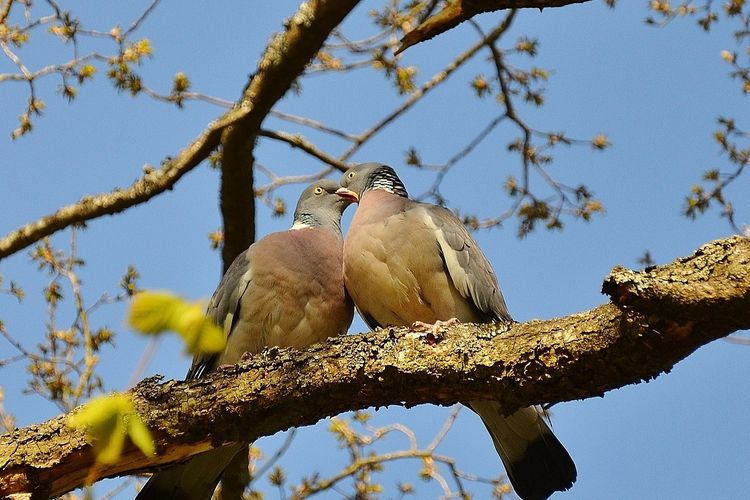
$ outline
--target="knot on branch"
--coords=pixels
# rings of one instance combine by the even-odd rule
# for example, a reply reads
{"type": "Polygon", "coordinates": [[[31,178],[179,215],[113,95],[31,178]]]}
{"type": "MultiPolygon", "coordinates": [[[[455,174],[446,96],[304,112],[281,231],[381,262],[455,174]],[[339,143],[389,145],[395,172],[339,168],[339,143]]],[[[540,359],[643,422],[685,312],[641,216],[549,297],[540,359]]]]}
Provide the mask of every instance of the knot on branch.
{"type": "Polygon", "coordinates": [[[742,321],[743,311],[750,307],[750,238],[735,236],[705,244],[688,257],[682,258],[664,266],[650,267],[642,271],[635,271],[616,266],[603,283],[602,293],[609,295],[613,303],[622,309],[631,310],[680,325],[696,324],[706,327],[706,319],[713,316],[719,311],[724,318],[736,318],[737,322],[734,327],[738,329],[750,327],[748,321],[742,321]]]}

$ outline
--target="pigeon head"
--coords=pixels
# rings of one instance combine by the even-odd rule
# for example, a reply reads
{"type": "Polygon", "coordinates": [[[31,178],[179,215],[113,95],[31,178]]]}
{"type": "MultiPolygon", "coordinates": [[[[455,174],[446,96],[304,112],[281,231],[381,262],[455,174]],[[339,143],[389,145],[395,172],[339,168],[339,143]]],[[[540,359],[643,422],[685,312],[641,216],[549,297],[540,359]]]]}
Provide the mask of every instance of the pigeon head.
{"type": "Polygon", "coordinates": [[[382,190],[403,197],[409,197],[404,185],[392,167],[383,164],[375,163],[364,163],[354,166],[345,172],[340,182],[341,188],[336,192],[340,197],[348,199],[353,202],[357,202],[364,196],[367,191],[376,190],[382,190]]]}
{"type": "Polygon", "coordinates": [[[324,179],[313,183],[304,190],[300,196],[294,214],[294,220],[293,229],[300,229],[308,227],[314,227],[327,226],[332,227],[340,231],[340,219],[345,209],[354,201],[338,195],[337,191],[340,187],[336,180],[324,179]]]}

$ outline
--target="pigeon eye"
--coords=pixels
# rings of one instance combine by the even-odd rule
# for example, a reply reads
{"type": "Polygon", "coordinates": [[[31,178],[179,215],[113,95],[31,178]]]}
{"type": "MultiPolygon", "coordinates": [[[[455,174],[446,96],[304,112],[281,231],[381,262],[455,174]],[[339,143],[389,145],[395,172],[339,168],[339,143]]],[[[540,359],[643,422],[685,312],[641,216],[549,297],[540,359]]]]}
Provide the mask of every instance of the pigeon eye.
{"type": "Polygon", "coordinates": [[[321,187],[316,187],[314,191],[315,194],[319,195],[323,193],[323,188],[321,187]]]}
{"type": "Polygon", "coordinates": [[[349,172],[348,174],[348,178],[351,179],[354,177],[355,173],[353,172],[349,172]]]}

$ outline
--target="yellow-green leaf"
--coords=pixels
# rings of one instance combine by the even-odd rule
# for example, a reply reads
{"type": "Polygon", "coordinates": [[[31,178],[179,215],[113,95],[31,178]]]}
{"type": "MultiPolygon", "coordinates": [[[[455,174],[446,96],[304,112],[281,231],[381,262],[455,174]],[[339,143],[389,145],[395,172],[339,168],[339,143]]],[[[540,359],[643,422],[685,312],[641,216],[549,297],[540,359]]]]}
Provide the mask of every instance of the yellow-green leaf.
{"type": "Polygon", "coordinates": [[[204,315],[204,306],[200,303],[190,303],[179,297],[167,292],[142,291],[136,294],[132,300],[127,320],[129,325],[139,332],[150,334],[157,334],[167,330],[173,331],[179,334],[185,342],[188,351],[193,354],[200,353],[213,353],[222,351],[226,343],[226,338],[222,330],[204,315]]]}
{"type": "Polygon", "coordinates": [[[133,411],[133,407],[132,402],[128,396],[123,394],[113,394],[92,399],[69,418],[68,425],[76,429],[93,428],[97,428],[103,425],[114,415],[128,410],[133,411]]]}
{"type": "Polygon", "coordinates": [[[188,351],[192,353],[210,353],[219,352],[224,349],[226,338],[224,332],[209,319],[205,316],[201,307],[197,304],[187,304],[182,307],[174,325],[174,329],[182,336],[186,343],[188,351]]]}
{"type": "Polygon", "coordinates": [[[126,433],[125,427],[119,415],[111,419],[111,426],[107,427],[106,433],[94,441],[94,447],[98,462],[109,464],[117,462],[122,453],[125,441],[126,433]]]}
{"type": "Polygon", "coordinates": [[[154,334],[173,329],[175,315],[179,313],[179,310],[184,303],[183,300],[176,296],[167,292],[151,291],[144,291],[134,295],[128,314],[127,321],[130,326],[141,333],[154,334]]]}
{"type": "Polygon", "coordinates": [[[85,430],[95,452],[97,461],[103,463],[115,463],[121,454],[124,444],[127,431],[124,420],[126,415],[136,414],[130,395],[122,394],[113,394],[94,399],[85,405],[76,413],[69,418],[68,425],[74,429],[85,430]]]}
{"type": "Polygon", "coordinates": [[[137,413],[132,413],[128,419],[128,433],[132,442],[141,450],[144,455],[149,456],[154,456],[156,452],[154,442],[150,431],[143,421],[137,413]]]}

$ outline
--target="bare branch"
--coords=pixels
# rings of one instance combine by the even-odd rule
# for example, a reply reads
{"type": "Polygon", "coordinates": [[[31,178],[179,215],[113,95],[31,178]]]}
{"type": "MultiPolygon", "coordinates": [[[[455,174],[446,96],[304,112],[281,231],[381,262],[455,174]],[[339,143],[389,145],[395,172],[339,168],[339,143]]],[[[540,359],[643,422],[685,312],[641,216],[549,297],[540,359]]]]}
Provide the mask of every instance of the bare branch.
{"type": "Polygon", "coordinates": [[[157,101],[173,104],[190,100],[201,101],[227,109],[231,109],[235,103],[231,101],[217,97],[208,95],[198,92],[187,91],[176,94],[163,94],[156,91],[149,87],[144,86],[141,91],[142,92],[157,101]]]}
{"type": "Polygon", "coordinates": [[[252,480],[263,477],[284,455],[291,445],[296,435],[296,429],[295,428],[289,430],[282,444],[270,458],[256,471],[252,471],[252,480]]]}
{"type": "Polygon", "coordinates": [[[351,165],[338,160],[319,149],[300,135],[296,134],[291,134],[281,131],[274,131],[261,129],[257,135],[284,142],[303,151],[336,169],[342,172],[346,171],[351,165]]]}
{"type": "MultiPolygon", "coordinates": [[[[453,459],[434,454],[432,450],[409,449],[376,455],[369,455],[355,459],[338,473],[327,479],[320,480],[315,484],[302,491],[298,492],[295,497],[300,499],[307,498],[330,489],[343,480],[354,475],[361,470],[376,465],[398,460],[419,458],[426,459],[432,459],[447,464],[454,465],[453,459]]],[[[430,474],[441,486],[447,498],[450,494],[451,490],[444,478],[438,474],[430,474]]],[[[458,486],[462,489],[460,481],[458,486]]],[[[467,498],[459,496],[458,498],[467,498]]]]}
{"type": "Polygon", "coordinates": [[[117,464],[95,465],[93,452],[83,433],[66,427],[67,414],[41,424],[16,430],[0,438],[0,496],[26,492],[53,497],[78,486],[86,479],[127,474],[178,461],[216,446],[253,440],[291,427],[311,424],[322,418],[348,410],[397,404],[409,407],[422,403],[449,404],[468,399],[497,399],[507,413],[532,404],[553,403],[602,395],[605,391],[657,377],[704,344],[750,326],[750,239],[734,237],[705,244],[690,257],[641,272],[615,268],[603,284],[614,303],[562,318],[518,324],[458,325],[435,337],[401,328],[388,328],[368,334],[347,336],[316,345],[304,352],[273,348],[230,368],[220,370],[201,380],[160,382],[157,377],[143,381],[132,392],[139,413],[152,429],[159,455],[147,459],[130,443],[117,464]]]}
{"type": "Polygon", "coordinates": [[[400,53],[409,47],[432,38],[457,26],[461,23],[480,13],[489,12],[506,9],[535,8],[542,9],[550,7],[560,7],[572,4],[583,3],[590,0],[458,0],[449,3],[438,13],[430,17],[413,30],[406,34],[401,40],[401,44],[396,53],[400,53]]]}
{"type": "Polygon", "coordinates": [[[259,187],[255,191],[256,195],[263,197],[266,202],[271,202],[267,195],[272,191],[281,186],[292,184],[310,183],[325,177],[334,171],[332,167],[327,167],[315,173],[300,175],[278,176],[266,167],[256,162],[255,167],[263,172],[271,178],[271,182],[259,187]]]}
{"type": "Polygon", "coordinates": [[[438,433],[427,447],[428,450],[433,451],[437,448],[451,429],[463,405],[456,405],[453,409],[441,428],[438,433]]]}
{"type": "Polygon", "coordinates": [[[29,81],[33,79],[33,76],[30,70],[27,68],[16,54],[10,50],[10,48],[6,42],[0,42],[0,46],[5,54],[19,69],[21,73],[17,79],[21,81],[29,81]]]}
{"type": "Polygon", "coordinates": [[[459,162],[468,155],[506,118],[505,113],[495,118],[486,126],[465,146],[458,152],[451,157],[443,165],[432,165],[419,163],[418,167],[437,171],[438,172],[432,186],[423,194],[417,199],[422,199],[427,196],[430,196],[442,205],[444,200],[440,192],[440,186],[448,172],[459,162]]]}
{"type": "Polygon", "coordinates": [[[0,73],[0,82],[7,81],[26,81],[35,80],[41,77],[56,73],[63,73],[72,69],[81,64],[93,59],[102,60],[106,60],[106,57],[97,53],[91,53],[84,56],[78,57],[63,63],[45,66],[33,72],[27,69],[21,62],[14,53],[10,52],[7,44],[2,44],[3,50],[10,59],[19,66],[21,73],[0,73]]]}
{"type": "Polygon", "coordinates": [[[127,31],[123,34],[123,38],[127,38],[131,33],[137,30],[140,26],[159,4],[161,0],[153,0],[152,2],[135,21],[133,21],[127,31]]]}
{"type": "Polygon", "coordinates": [[[291,122],[307,126],[342,138],[351,141],[356,140],[356,136],[341,130],[330,127],[318,121],[308,118],[286,113],[276,110],[272,110],[269,115],[291,122]]]}

